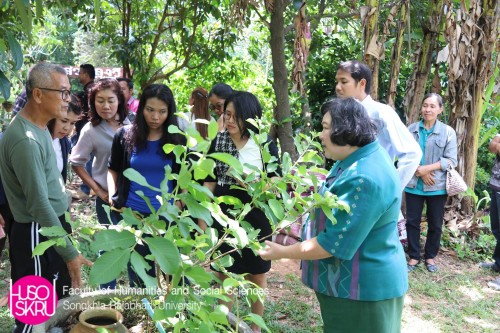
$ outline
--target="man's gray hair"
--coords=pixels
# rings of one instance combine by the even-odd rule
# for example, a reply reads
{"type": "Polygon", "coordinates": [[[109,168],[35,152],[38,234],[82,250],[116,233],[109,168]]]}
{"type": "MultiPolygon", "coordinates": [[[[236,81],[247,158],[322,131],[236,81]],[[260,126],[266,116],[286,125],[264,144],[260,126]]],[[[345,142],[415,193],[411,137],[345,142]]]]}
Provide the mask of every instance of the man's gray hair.
{"type": "Polygon", "coordinates": [[[29,72],[26,84],[26,93],[29,100],[32,96],[33,88],[51,88],[53,83],[51,74],[55,72],[67,75],[65,69],[57,65],[49,63],[43,62],[32,67],[29,72]]]}

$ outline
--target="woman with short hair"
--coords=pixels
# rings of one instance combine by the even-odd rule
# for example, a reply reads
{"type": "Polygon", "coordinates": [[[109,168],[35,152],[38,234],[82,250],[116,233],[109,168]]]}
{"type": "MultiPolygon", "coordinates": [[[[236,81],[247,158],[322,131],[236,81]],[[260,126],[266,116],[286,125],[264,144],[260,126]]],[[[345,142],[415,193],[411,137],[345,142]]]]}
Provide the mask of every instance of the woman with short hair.
{"type": "Polygon", "coordinates": [[[314,209],[304,227],[303,241],[290,246],[282,246],[266,240],[266,247],[258,253],[265,261],[284,258],[302,259],[302,281],[316,292],[324,324],[323,332],[358,332],[399,333],[404,299],[408,286],[404,252],[397,233],[397,224],[401,200],[399,177],[389,156],[376,139],[376,127],[361,104],[352,98],[331,100],[322,106],[323,118],[320,137],[326,158],[336,161],[319,190],[320,195],[330,193],[349,206],[349,210],[334,207],[331,212],[337,221],[331,221],[320,208],[314,209]]]}
{"type": "MultiPolygon", "coordinates": [[[[243,171],[248,174],[254,172],[255,168],[266,173],[270,177],[276,177],[281,175],[281,169],[271,172],[267,172],[267,164],[262,160],[261,149],[251,136],[250,131],[257,134],[260,130],[248,120],[256,120],[262,118],[262,108],[256,96],[248,92],[240,91],[229,96],[224,103],[224,113],[220,116],[224,119],[225,130],[218,133],[211,146],[209,153],[226,153],[232,155],[240,161],[243,167],[243,171]]],[[[260,258],[249,248],[242,248],[241,254],[234,252],[230,254],[234,261],[233,265],[226,268],[229,272],[239,274],[247,274],[245,278],[262,288],[266,288],[267,284],[266,273],[271,269],[271,263],[260,258]]],[[[247,191],[238,186],[238,181],[228,174],[230,166],[216,159],[214,172],[216,179],[206,179],[203,185],[211,190],[215,197],[231,196],[240,199],[243,205],[251,203],[252,198],[247,191]]],[[[254,207],[244,218],[255,230],[260,230],[257,239],[272,235],[271,223],[262,210],[254,207]]],[[[264,306],[262,302],[256,301],[251,303],[251,312],[263,316],[264,306]]],[[[277,145],[268,137],[270,155],[275,157],[279,166],[279,155],[277,145]]],[[[231,216],[232,204],[220,203],[221,211],[228,216],[231,216]]],[[[215,220],[212,228],[217,230],[220,238],[224,233],[224,227],[215,220]]],[[[230,251],[232,247],[223,243],[219,250],[223,253],[230,251]]],[[[216,276],[223,282],[227,277],[223,272],[216,271],[216,276]]],[[[199,225],[205,231],[207,227],[205,222],[200,220],[199,225]]],[[[252,325],[255,332],[260,331],[256,324],[252,325]]],[[[260,177],[260,173],[256,173],[256,177],[260,177]]]]}

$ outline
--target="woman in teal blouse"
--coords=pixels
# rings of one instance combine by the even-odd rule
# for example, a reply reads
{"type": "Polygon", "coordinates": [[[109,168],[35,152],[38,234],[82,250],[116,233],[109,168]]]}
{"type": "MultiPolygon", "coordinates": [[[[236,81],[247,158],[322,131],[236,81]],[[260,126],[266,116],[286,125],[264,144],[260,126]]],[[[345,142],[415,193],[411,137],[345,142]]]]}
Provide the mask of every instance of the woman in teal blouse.
{"type": "Polygon", "coordinates": [[[349,212],[338,208],[331,209],[336,219],[335,223],[328,219],[321,209],[315,209],[304,227],[303,236],[304,241],[291,246],[283,246],[266,241],[266,247],[259,253],[263,259],[270,260],[283,258],[302,259],[302,282],[314,290],[319,301],[324,325],[324,332],[378,332],[383,333],[400,332],[400,326],[404,295],[408,287],[405,257],[397,232],[397,224],[401,199],[400,184],[397,172],[387,153],[376,140],[376,128],[362,105],[352,98],[331,100],[322,106],[323,118],[323,130],[320,136],[326,157],[336,161],[319,191],[323,195],[327,192],[337,195],[338,199],[349,205],[349,212]]]}
{"type": "Polygon", "coordinates": [[[457,143],[455,130],[436,119],[443,110],[443,102],[441,96],[435,93],[429,93],[424,98],[421,110],[422,114],[422,120],[412,124],[408,127],[415,139],[419,143],[423,153],[422,160],[413,177],[405,188],[408,247],[409,260],[407,267],[409,272],[413,271],[420,262],[420,224],[424,202],[427,206],[427,219],[428,229],[424,256],[426,268],[430,272],[437,272],[438,268],[434,259],[438,253],[442,230],[445,203],[447,199],[446,186],[446,170],[450,163],[454,168],[457,164],[457,143]]]}

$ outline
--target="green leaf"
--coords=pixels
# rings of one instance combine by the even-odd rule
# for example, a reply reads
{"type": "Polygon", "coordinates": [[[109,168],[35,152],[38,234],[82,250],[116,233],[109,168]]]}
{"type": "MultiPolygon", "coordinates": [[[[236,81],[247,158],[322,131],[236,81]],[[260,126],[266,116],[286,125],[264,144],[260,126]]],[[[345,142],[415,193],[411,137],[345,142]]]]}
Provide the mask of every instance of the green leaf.
{"type": "Polygon", "coordinates": [[[229,325],[227,318],[228,309],[227,307],[222,305],[218,305],[214,310],[214,311],[209,314],[210,321],[214,323],[219,323],[225,325],[229,325]]]}
{"type": "Polygon", "coordinates": [[[33,256],[42,255],[47,249],[56,244],[57,241],[54,239],[49,239],[49,240],[42,242],[37,245],[32,252],[32,254],[33,256]]]}
{"type": "Polygon", "coordinates": [[[130,257],[130,251],[127,249],[115,249],[115,250],[107,252],[98,257],[94,263],[90,271],[90,284],[102,284],[110,282],[117,278],[120,274],[126,267],[129,261],[130,257]]]}
{"type": "Polygon", "coordinates": [[[14,61],[14,68],[12,68],[16,71],[20,69],[23,64],[23,55],[22,51],[21,46],[14,36],[10,33],[6,32],[7,39],[11,53],[12,57],[14,61]]]}
{"type": "MultiPolygon", "coordinates": [[[[30,3],[25,4],[23,0],[14,0],[15,5],[19,16],[20,16],[22,24],[23,31],[25,32],[28,37],[28,40],[30,43],[31,39],[32,25],[32,21],[30,17],[31,16],[31,12],[30,3]]],[[[8,31],[7,34],[9,34],[8,31]]],[[[17,68],[18,69],[21,67],[17,68]]]]}
{"type": "Polygon", "coordinates": [[[91,228],[87,227],[84,227],[80,229],[80,236],[83,235],[87,235],[92,236],[95,232],[95,230],[91,228]]]}
{"type": "Polygon", "coordinates": [[[210,141],[206,140],[203,141],[198,143],[197,150],[197,152],[207,152],[210,147],[211,143],[210,141]]]}
{"type": "Polygon", "coordinates": [[[96,252],[100,250],[108,251],[120,248],[121,249],[128,249],[132,247],[136,242],[134,234],[126,230],[120,231],[109,229],[100,231],[95,234],[95,241],[91,245],[91,249],[96,252]]]}
{"type": "Polygon", "coordinates": [[[230,291],[234,288],[238,287],[240,284],[236,279],[227,277],[229,278],[226,278],[223,283],[223,287],[226,292],[230,291]]]}
{"type": "Polygon", "coordinates": [[[250,313],[248,315],[244,317],[244,320],[247,320],[254,323],[258,326],[269,332],[270,332],[269,328],[266,325],[262,317],[256,314],[250,313]]]}
{"type": "Polygon", "coordinates": [[[55,240],[56,242],[55,246],[64,247],[68,246],[67,245],[66,238],[56,238],[55,240]]]}
{"type": "Polygon", "coordinates": [[[264,149],[262,151],[262,159],[265,164],[269,163],[271,160],[273,156],[270,154],[268,145],[266,145],[264,149]]]}
{"type": "Polygon", "coordinates": [[[63,228],[60,226],[55,226],[51,227],[45,227],[41,228],[39,232],[44,236],[49,237],[47,238],[54,237],[62,237],[67,235],[67,233],[64,228],[63,228]]]}
{"type": "Polygon", "coordinates": [[[136,217],[131,208],[127,208],[121,212],[121,217],[122,215],[123,220],[127,225],[134,226],[140,226],[141,224],[141,220],[136,217]]]}
{"type": "Polygon", "coordinates": [[[139,172],[134,169],[130,168],[127,168],[123,173],[123,175],[129,179],[131,181],[135,182],[140,185],[144,186],[154,191],[161,192],[161,189],[154,187],[150,185],[149,184],[144,176],[142,176],[139,172]]]}
{"type": "Polygon", "coordinates": [[[189,212],[192,217],[201,219],[207,222],[210,226],[212,222],[212,218],[210,210],[201,205],[198,201],[194,199],[190,196],[183,196],[183,200],[186,205],[189,212]]]}
{"type": "Polygon", "coordinates": [[[204,141],[204,139],[200,134],[196,128],[191,126],[187,128],[186,132],[191,139],[192,139],[192,143],[188,143],[188,147],[192,148],[198,144],[198,142],[204,141]]]}
{"type": "Polygon", "coordinates": [[[272,211],[277,218],[278,220],[282,220],[284,217],[284,210],[281,204],[281,201],[274,199],[270,199],[268,203],[272,211]]]}
{"type": "Polygon", "coordinates": [[[205,159],[201,159],[196,162],[196,166],[194,168],[194,179],[197,180],[204,179],[209,175],[213,177],[214,177],[214,173],[213,172],[215,168],[215,163],[212,159],[208,159],[204,158],[205,159]]]}
{"type": "Polygon", "coordinates": [[[2,70],[0,70],[0,92],[6,101],[7,100],[10,98],[10,94],[11,84],[10,82],[4,74],[2,70]]]}
{"type": "Polygon", "coordinates": [[[218,132],[218,125],[216,121],[211,121],[209,125],[208,126],[208,136],[210,140],[213,140],[216,136],[218,132]]]}
{"type": "Polygon", "coordinates": [[[171,241],[165,238],[153,236],[152,238],[147,238],[146,243],[148,244],[151,251],[163,272],[170,274],[175,274],[179,270],[180,264],[180,255],[177,248],[175,246],[171,241]]]}
{"type": "Polygon", "coordinates": [[[243,207],[243,205],[240,199],[233,196],[226,195],[224,196],[220,196],[214,199],[215,202],[219,204],[223,203],[232,206],[234,206],[234,208],[239,208],[243,207]]]}
{"type": "Polygon", "coordinates": [[[313,150],[308,150],[310,151],[306,152],[302,158],[302,161],[306,163],[313,162],[316,164],[319,164],[323,162],[323,160],[322,158],[318,156],[317,152],[313,150]]]}
{"type": "Polygon", "coordinates": [[[152,269],[151,268],[150,264],[146,261],[142,255],[135,251],[133,251],[131,255],[131,263],[132,267],[137,274],[144,283],[146,287],[155,287],[156,285],[156,279],[145,272],[150,269],[152,269]]]}
{"type": "Polygon", "coordinates": [[[238,246],[241,248],[243,248],[247,246],[249,242],[248,236],[246,230],[240,227],[235,227],[237,228],[232,228],[230,229],[231,233],[235,236],[238,241],[238,246]]]}
{"type": "Polygon", "coordinates": [[[169,133],[174,134],[183,134],[183,133],[177,126],[173,125],[169,125],[168,130],[169,133]]]}
{"type": "Polygon", "coordinates": [[[5,42],[5,40],[1,39],[0,40],[0,59],[4,59],[2,58],[6,57],[7,48],[5,42]]]}
{"type": "Polygon", "coordinates": [[[336,224],[336,219],[333,214],[332,211],[332,209],[327,205],[321,205],[321,208],[327,217],[334,224],[336,224]]]}
{"type": "Polygon", "coordinates": [[[178,312],[183,309],[184,301],[184,296],[181,291],[177,291],[183,288],[174,288],[168,295],[165,301],[164,306],[164,314],[168,317],[170,318],[175,317],[178,312]]]}
{"type": "Polygon", "coordinates": [[[208,155],[210,157],[218,160],[222,162],[227,164],[237,171],[240,174],[244,173],[243,172],[243,168],[240,161],[236,158],[229,154],[225,153],[213,153],[208,155]]]}
{"type": "Polygon", "coordinates": [[[185,152],[187,148],[185,146],[181,145],[176,145],[176,146],[173,151],[173,152],[176,157],[176,161],[177,163],[181,163],[181,158],[185,152]]]}
{"type": "Polygon", "coordinates": [[[150,212],[153,213],[157,212],[151,203],[151,202],[149,197],[145,195],[143,191],[136,191],[135,193],[141,198],[142,198],[148,207],[150,212]]]}
{"type": "Polygon", "coordinates": [[[192,175],[187,168],[188,167],[182,166],[177,178],[178,186],[179,184],[180,188],[187,188],[190,183],[191,183],[191,179],[192,175]]]}
{"type": "Polygon", "coordinates": [[[167,155],[169,154],[173,151],[176,146],[177,145],[171,144],[166,144],[163,146],[163,150],[167,155]]]}
{"type": "Polygon", "coordinates": [[[230,255],[226,255],[214,262],[215,266],[215,267],[218,271],[220,269],[217,269],[217,266],[224,267],[230,267],[233,265],[234,261],[234,260],[230,255]]]}
{"type": "Polygon", "coordinates": [[[207,283],[207,284],[211,282],[212,280],[212,275],[203,268],[200,266],[191,266],[186,269],[185,273],[187,277],[193,279],[194,283],[199,285],[207,283]]]}
{"type": "Polygon", "coordinates": [[[188,188],[188,192],[195,198],[200,201],[205,201],[209,199],[213,199],[213,194],[207,187],[203,186],[196,182],[197,183],[191,183],[189,187],[188,188]]]}

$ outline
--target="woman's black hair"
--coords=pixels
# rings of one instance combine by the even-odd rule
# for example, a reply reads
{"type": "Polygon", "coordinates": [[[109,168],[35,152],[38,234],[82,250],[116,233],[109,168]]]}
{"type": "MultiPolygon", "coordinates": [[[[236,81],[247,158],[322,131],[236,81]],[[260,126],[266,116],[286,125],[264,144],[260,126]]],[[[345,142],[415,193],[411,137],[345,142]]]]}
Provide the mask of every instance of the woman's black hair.
{"type": "Polygon", "coordinates": [[[102,120],[101,116],[97,113],[95,105],[95,101],[97,93],[103,90],[110,89],[117,97],[119,102],[118,107],[117,113],[119,117],[118,121],[121,125],[126,118],[128,113],[128,112],[123,93],[122,94],[121,88],[117,80],[113,78],[104,78],[94,83],[90,91],[89,96],[89,115],[90,121],[94,127],[95,126],[99,125],[102,120]]]}
{"type": "MultiPolygon", "coordinates": [[[[255,133],[259,133],[259,129],[251,123],[246,121],[249,119],[260,119],[262,116],[262,108],[256,96],[249,92],[241,91],[236,91],[226,99],[224,103],[224,115],[225,115],[227,105],[232,102],[235,112],[235,121],[242,134],[242,138],[246,137],[250,137],[250,130],[255,133]]],[[[224,116],[224,122],[227,120],[224,116]]]]}
{"type": "MultiPolygon", "coordinates": [[[[82,113],[82,109],[80,100],[76,95],[72,94],[69,99],[71,99],[68,106],[68,112],[71,112],[78,116],[82,113]]],[[[52,119],[47,123],[47,127],[51,134],[52,136],[54,128],[56,119],[56,118],[52,119]]]]}
{"type": "Polygon", "coordinates": [[[210,96],[215,95],[221,99],[225,99],[229,97],[234,91],[230,85],[223,83],[216,83],[212,88],[209,93],[208,97],[212,97],[210,96]]]}
{"type": "Polygon", "coordinates": [[[160,148],[163,153],[163,146],[168,143],[173,144],[186,144],[183,136],[179,134],[174,134],[168,133],[168,126],[173,125],[178,126],[178,119],[175,113],[177,112],[176,105],[173,94],[170,88],[163,84],[151,84],[145,88],[141,95],[135,119],[131,129],[127,134],[125,139],[130,153],[134,148],[138,151],[142,149],[146,148],[149,129],[144,117],[144,109],[148,100],[151,98],[156,98],[164,102],[167,106],[168,114],[163,126],[163,133],[160,142],[160,148]]]}
{"type": "Polygon", "coordinates": [[[423,102],[427,99],[431,97],[436,97],[437,100],[440,108],[441,107],[443,106],[443,101],[442,96],[436,93],[430,92],[432,93],[427,93],[424,97],[422,101],[423,102]]]}
{"type": "Polygon", "coordinates": [[[331,117],[330,138],[331,142],[340,146],[344,146],[348,145],[353,146],[362,147],[374,141],[377,136],[377,125],[371,120],[362,104],[358,102],[353,98],[346,98],[344,99],[336,98],[324,103],[321,107],[321,111],[323,115],[329,113],[331,117]]]}

